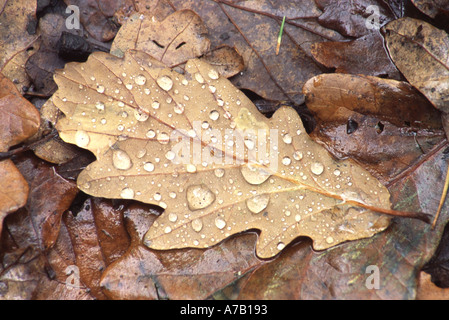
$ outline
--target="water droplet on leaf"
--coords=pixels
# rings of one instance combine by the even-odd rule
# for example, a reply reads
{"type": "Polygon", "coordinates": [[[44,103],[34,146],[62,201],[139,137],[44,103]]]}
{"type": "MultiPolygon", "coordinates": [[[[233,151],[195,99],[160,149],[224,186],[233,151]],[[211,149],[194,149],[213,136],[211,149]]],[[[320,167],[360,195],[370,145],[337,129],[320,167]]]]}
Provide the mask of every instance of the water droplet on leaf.
{"type": "Polygon", "coordinates": [[[270,174],[263,168],[256,165],[248,164],[241,167],[241,172],[246,181],[251,184],[255,185],[259,185],[266,181],[270,176],[270,174]]]}
{"type": "Polygon", "coordinates": [[[171,78],[167,76],[162,76],[157,79],[157,83],[163,90],[168,91],[173,87],[173,82],[171,78]]]}
{"type": "Polygon", "coordinates": [[[246,204],[248,208],[252,213],[257,214],[261,212],[265,209],[267,208],[270,198],[271,197],[267,194],[262,194],[246,200],[246,204]]]}
{"type": "Polygon", "coordinates": [[[191,222],[192,229],[197,232],[200,232],[202,230],[203,226],[202,220],[198,219],[196,219],[191,222]]]}
{"type": "Polygon", "coordinates": [[[118,169],[121,170],[127,170],[131,168],[132,167],[132,163],[131,159],[128,154],[124,151],[119,149],[115,150],[113,150],[112,158],[113,166],[118,169]]]}
{"type": "Polygon", "coordinates": [[[82,130],[78,130],[75,134],[75,141],[76,145],[82,148],[86,148],[89,144],[90,142],[90,138],[87,132],[86,132],[82,130]]]}
{"type": "Polygon", "coordinates": [[[312,173],[316,175],[321,175],[323,173],[324,169],[324,168],[323,164],[318,162],[314,162],[313,164],[312,162],[311,169],[312,173]]]}
{"type": "Polygon", "coordinates": [[[197,210],[205,208],[212,204],[215,200],[215,195],[206,185],[202,184],[198,185],[189,186],[186,192],[188,205],[191,210],[197,210]]]}

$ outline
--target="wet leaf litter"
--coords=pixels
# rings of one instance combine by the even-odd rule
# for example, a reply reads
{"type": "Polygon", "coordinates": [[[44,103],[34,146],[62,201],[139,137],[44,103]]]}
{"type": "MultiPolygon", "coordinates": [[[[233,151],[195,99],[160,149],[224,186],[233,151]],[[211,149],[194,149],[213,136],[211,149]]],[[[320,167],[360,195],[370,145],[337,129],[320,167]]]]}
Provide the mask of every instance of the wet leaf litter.
{"type": "MultiPolygon", "coordinates": [[[[47,91],[39,87],[37,74],[27,67],[31,63],[52,76],[55,64],[45,65],[39,60],[50,50],[42,24],[35,29],[37,42],[30,43],[39,54],[30,49],[26,69],[16,68],[18,73],[27,72],[32,84],[28,89],[12,72],[7,75],[40,110],[45,125],[31,141],[37,141],[56,124],[69,123],[68,144],[60,140],[29,142],[1,154],[10,156],[30,187],[27,205],[5,217],[1,246],[0,297],[100,299],[217,299],[254,298],[265,299],[356,298],[407,299],[415,297],[417,273],[434,252],[447,216],[443,197],[428,186],[443,186],[448,151],[440,112],[406,80],[381,42],[390,35],[365,28],[364,8],[379,1],[367,0],[354,10],[355,18],[343,22],[347,9],[320,1],[298,0],[285,5],[263,1],[259,3],[200,0],[191,2],[163,1],[156,3],[138,1],[119,1],[95,21],[83,19],[76,36],[93,45],[92,39],[111,39],[115,30],[102,27],[107,15],[123,24],[111,47],[111,54],[99,55],[82,64],[67,64],[74,86],[59,97],[72,115],[66,116],[49,99],[41,109],[47,91]],[[373,234],[353,239],[336,238],[338,234],[355,232],[365,214],[385,220],[387,228],[369,224],[373,234]],[[321,67],[310,73],[310,68],[297,68],[308,59],[296,58],[294,47],[338,73],[313,77],[327,69],[321,67]],[[360,188],[363,178],[354,179],[345,163],[364,168],[368,179],[388,194],[379,197],[379,189],[360,188]],[[380,290],[367,290],[363,273],[368,265],[380,266],[380,290]],[[429,219],[419,212],[436,212],[440,202],[441,216],[432,232],[428,224],[412,219],[391,219],[391,214],[429,219]],[[120,190],[109,199],[76,191],[97,192],[100,185],[120,190]],[[298,98],[299,106],[291,101],[265,101],[276,96],[276,84],[282,96],[298,98]],[[291,79],[294,72],[301,80],[291,87],[280,79],[291,79]],[[278,56],[275,51],[280,29],[284,31],[278,56]],[[88,163],[92,163],[81,176],[77,187],[73,182],[88,163]],[[253,156],[269,148],[263,161],[253,156]],[[41,194],[54,194],[43,206],[41,194]],[[40,158],[59,165],[38,162],[30,149],[40,158]],[[143,142],[143,146],[126,146],[132,140],[143,142]],[[265,109],[257,102],[261,100],[272,105],[265,109]],[[313,236],[305,233],[310,227],[317,231],[313,236]],[[389,199],[381,207],[375,199],[389,199]],[[143,190],[141,179],[152,184],[143,190]],[[230,23],[216,24],[222,16],[230,23]],[[376,62],[369,65],[365,52],[376,62]],[[22,276],[10,278],[20,270],[22,276]],[[251,28],[244,22],[250,17],[251,28]],[[228,87],[228,77],[235,87],[228,87]],[[120,61],[132,63],[123,67],[120,61]],[[321,151],[329,157],[321,159],[321,151]]],[[[415,44],[430,37],[418,23],[411,33],[391,41],[397,52],[409,41],[415,44]]],[[[438,22],[445,5],[415,0],[415,5],[438,22]]],[[[405,14],[399,3],[390,3],[381,10],[382,25],[405,14]]],[[[53,16],[40,12],[37,22],[65,21],[58,11],[51,11],[53,16]]],[[[90,16],[107,2],[99,1],[95,6],[82,7],[90,16]]],[[[441,41],[430,46],[427,51],[436,58],[441,41]]],[[[409,47],[402,56],[413,56],[415,48],[409,47]]],[[[110,44],[98,43],[108,53],[110,44]]],[[[389,34],[399,30],[391,23],[389,34]]]]}

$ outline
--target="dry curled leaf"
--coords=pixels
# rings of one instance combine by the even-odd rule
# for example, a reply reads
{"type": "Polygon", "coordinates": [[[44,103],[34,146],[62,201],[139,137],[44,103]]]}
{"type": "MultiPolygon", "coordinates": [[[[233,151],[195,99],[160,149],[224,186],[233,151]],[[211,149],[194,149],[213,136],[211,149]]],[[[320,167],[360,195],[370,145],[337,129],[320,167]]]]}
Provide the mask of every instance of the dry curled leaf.
{"type": "Polygon", "coordinates": [[[280,108],[270,120],[261,115],[249,99],[207,63],[197,60],[188,61],[184,75],[166,68],[143,52],[129,51],[123,59],[104,53],[93,53],[85,64],[70,63],[54,77],[59,88],[53,97],[54,104],[67,116],[56,125],[63,140],[90,150],[97,156],[97,161],[89,165],[78,177],[78,186],[90,195],[112,198],[132,199],[161,206],[166,210],[149,229],[144,242],[153,249],[165,249],[192,247],[202,248],[214,245],[232,234],[251,229],[262,230],[255,250],[260,257],[270,257],[276,254],[295,238],[303,234],[313,238],[315,249],[324,249],[347,240],[368,237],[386,228],[390,218],[364,209],[376,207],[388,210],[390,206],[388,190],[366,171],[349,160],[337,161],[324,149],[309,138],[296,111],[288,107],[280,108]],[[191,156],[191,146],[197,156],[191,156]]]}

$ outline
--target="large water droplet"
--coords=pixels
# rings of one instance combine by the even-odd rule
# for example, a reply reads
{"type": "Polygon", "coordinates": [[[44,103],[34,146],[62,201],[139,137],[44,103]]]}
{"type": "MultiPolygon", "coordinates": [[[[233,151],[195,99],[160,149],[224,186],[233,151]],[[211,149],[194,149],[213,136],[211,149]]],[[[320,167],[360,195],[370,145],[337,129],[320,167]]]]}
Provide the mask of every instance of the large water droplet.
{"type": "Polygon", "coordinates": [[[124,199],[133,199],[134,197],[134,190],[130,188],[126,188],[122,189],[120,196],[124,199]]]}
{"type": "Polygon", "coordinates": [[[216,177],[220,178],[224,176],[225,172],[225,170],[221,168],[218,168],[214,170],[214,173],[216,177]]]}
{"type": "Polygon", "coordinates": [[[104,111],[105,109],[105,104],[103,102],[99,101],[98,101],[95,106],[96,106],[96,108],[100,111],[104,111]]]}
{"type": "Polygon", "coordinates": [[[168,217],[169,221],[174,222],[176,222],[178,218],[177,214],[173,213],[169,213],[168,217]]]}
{"type": "Polygon", "coordinates": [[[105,89],[106,88],[102,85],[98,85],[96,90],[97,90],[98,93],[104,93],[105,89]]]}
{"type": "Polygon", "coordinates": [[[186,192],[188,205],[191,210],[197,210],[205,208],[212,204],[215,200],[215,195],[206,185],[203,184],[199,185],[194,185],[188,187],[186,192]]]}
{"type": "Polygon", "coordinates": [[[211,69],[208,73],[209,78],[213,79],[214,80],[218,79],[219,78],[219,74],[218,73],[215,69],[211,69]]]}
{"type": "Polygon", "coordinates": [[[263,211],[268,205],[270,198],[271,197],[267,194],[262,194],[246,200],[246,204],[248,208],[252,213],[257,214],[263,211]]]}
{"type": "Polygon", "coordinates": [[[203,223],[202,220],[198,219],[196,219],[191,222],[192,229],[197,232],[200,232],[201,231],[203,227],[203,223]]]}
{"type": "Polygon", "coordinates": [[[192,164],[187,164],[186,167],[186,171],[190,173],[195,173],[197,170],[196,166],[192,164]]]}
{"type": "Polygon", "coordinates": [[[300,151],[295,151],[293,155],[293,158],[298,161],[302,159],[303,157],[303,153],[300,151]]]}
{"type": "Polygon", "coordinates": [[[90,142],[90,138],[87,132],[86,132],[82,130],[78,130],[75,134],[75,141],[76,145],[82,148],[86,148],[89,144],[90,142]]]}
{"type": "Polygon", "coordinates": [[[157,83],[162,89],[166,91],[170,90],[173,86],[173,82],[171,78],[167,76],[162,76],[157,79],[157,83]]]}
{"type": "Polygon", "coordinates": [[[151,129],[146,133],[146,136],[151,139],[155,137],[156,135],[155,131],[151,129]]]}
{"type": "Polygon", "coordinates": [[[196,81],[201,84],[205,83],[204,82],[204,79],[202,75],[199,73],[195,73],[194,78],[195,76],[196,81]]]}
{"type": "Polygon", "coordinates": [[[212,110],[214,111],[211,111],[209,115],[210,119],[214,121],[218,120],[218,119],[220,115],[220,113],[216,110],[212,110]]]}
{"type": "Polygon", "coordinates": [[[134,80],[137,85],[144,85],[146,82],[146,77],[144,75],[140,74],[137,76],[136,76],[134,80]]]}
{"type": "Polygon", "coordinates": [[[174,107],[174,112],[178,114],[182,114],[183,113],[185,109],[183,105],[178,103],[176,103],[174,107]]]}
{"type": "Polygon", "coordinates": [[[142,122],[146,121],[149,117],[148,114],[145,113],[138,110],[135,110],[134,113],[134,115],[137,121],[141,121],[142,122]]]}
{"type": "Polygon", "coordinates": [[[144,170],[148,171],[149,172],[155,171],[154,170],[155,167],[154,164],[150,162],[146,162],[144,165],[144,170]]]}
{"type": "Polygon", "coordinates": [[[324,165],[318,162],[314,162],[313,164],[312,162],[311,169],[312,173],[316,175],[321,175],[323,173],[324,169],[324,165]]]}
{"type": "Polygon", "coordinates": [[[287,144],[291,144],[292,142],[292,138],[288,133],[283,136],[283,141],[287,144]]]}
{"type": "Polygon", "coordinates": [[[118,169],[121,170],[127,170],[131,168],[132,167],[132,163],[131,159],[128,154],[124,151],[119,149],[115,150],[113,150],[112,158],[113,166],[118,169]]]}
{"type": "Polygon", "coordinates": [[[215,220],[215,224],[217,228],[221,230],[222,229],[226,226],[226,221],[219,217],[218,216],[215,220]]]}
{"type": "Polygon", "coordinates": [[[282,163],[287,166],[291,164],[291,159],[289,157],[285,157],[282,159],[282,163]]]}
{"type": "Polygon", "coordinates": [[[158,134],[157,137],[158,142],[162,144],[168,144],[170,140],[169,138],[170,138],[168,134],[164,132],[162,132],[158,134]]]}
{"type": "Polygon", "coordinates": [[[262,167],[257,166],[252,164],[248,164],[241,167],[241,172],[246,181],[251,184],[255,185],[259,185],[266,181],[270,176],[270,174],[262,167]]]}
{"type": "Polygon", "coordinates": [[[285,248],[285,244],[283,242],[279,242],[277,245],[277,249],[279,250],[283,250],[285,248]]]}

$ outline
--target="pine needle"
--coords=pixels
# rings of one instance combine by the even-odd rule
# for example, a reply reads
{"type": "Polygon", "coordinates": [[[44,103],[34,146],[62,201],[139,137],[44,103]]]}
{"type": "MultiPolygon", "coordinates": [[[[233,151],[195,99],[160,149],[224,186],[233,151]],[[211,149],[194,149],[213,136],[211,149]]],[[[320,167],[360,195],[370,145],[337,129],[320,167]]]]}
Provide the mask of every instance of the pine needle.
{"type": "Polygon", "coordinates": [[[276,55],[278,55],[279,54],[281,42],[283,31],[286,18],[286,16],[284,16],[282,22],[280,30],[278,37],[276,49],[276,55]]]}

